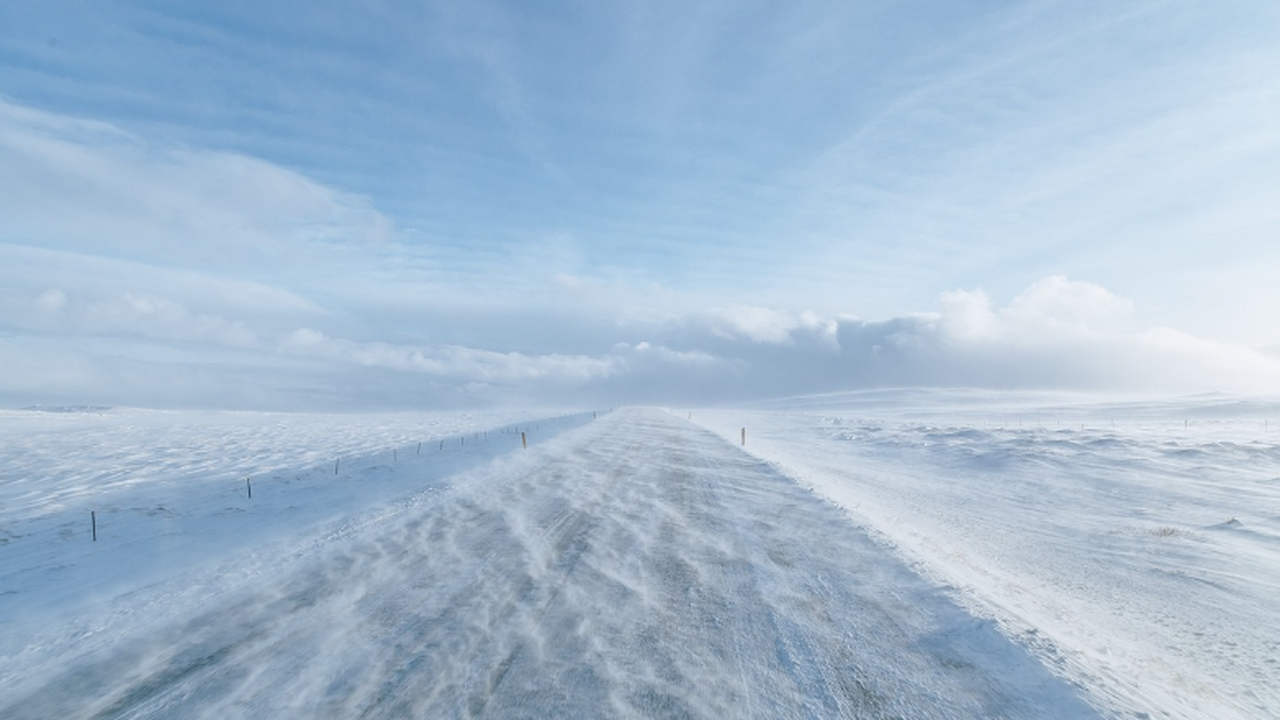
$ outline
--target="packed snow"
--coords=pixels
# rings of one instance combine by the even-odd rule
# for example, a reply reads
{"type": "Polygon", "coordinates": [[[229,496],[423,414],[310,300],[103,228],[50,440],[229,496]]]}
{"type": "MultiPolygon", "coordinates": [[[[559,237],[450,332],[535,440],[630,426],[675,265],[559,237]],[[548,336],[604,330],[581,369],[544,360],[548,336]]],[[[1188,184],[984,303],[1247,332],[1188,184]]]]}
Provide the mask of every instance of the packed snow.
{"type": "Polygon", "coordinates": [[[1280,404],[1204,398],[1121,403],[1052,396],[893,392],[803,398],[750,409],[622,409],[618,412],[350,415],[167,412],[100,408],[0,411],[0,717],[1091,717],[1254,718],[1280,715],[1280,419],[1280,404]]]}

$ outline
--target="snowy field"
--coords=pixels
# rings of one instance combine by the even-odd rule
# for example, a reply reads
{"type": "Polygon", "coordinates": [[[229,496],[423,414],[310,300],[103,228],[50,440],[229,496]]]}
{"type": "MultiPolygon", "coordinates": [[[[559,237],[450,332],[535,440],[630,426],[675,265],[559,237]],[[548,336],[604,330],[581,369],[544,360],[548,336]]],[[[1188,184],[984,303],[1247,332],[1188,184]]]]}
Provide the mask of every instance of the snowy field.
{"type": "Polygon", "coordinates": [[[848,394],[776,402],[768,411],[695,411],[691,417],[736,444],[747,426],[746,451],[842,507],[850,518],[979,616],[991,618],[1060,675],[1085,686],[1101,705],[1126,716],[1197,718],[1280,718],[1280,407],[1280,403],[1205,396],[1170,402],[1108,402],[1063,396],[1001,395],[922,391],[848,394]]]}
{"type": "Polygon", "coordinates": [[[92,409],[0,412],[0,717],[762,717],[1259,718],[1280,713],[1280,404],[1212,399],[1104,404],[1080,398],[896,392],[807,398],[750,410],[623,409],[598,415],[506,414],[301,415],[92,409]]]}
{"type": "MultiPolygon", "coordinates": [[[[59,408],[48,410],[0,410],[0,550],[0,628],[7,639],[19,617],[33,610],[71,608],[209,560],[229,555],[327,519],[340,518],[412,492],[434,488],[442,478],[518,446],[517,421],[530,416],[497,413],[346,415],[152,411],[135,409],[59,408]]],[[[550,434],[584,421],[581,417],[519,424],[531,434],[550,434]]]]}

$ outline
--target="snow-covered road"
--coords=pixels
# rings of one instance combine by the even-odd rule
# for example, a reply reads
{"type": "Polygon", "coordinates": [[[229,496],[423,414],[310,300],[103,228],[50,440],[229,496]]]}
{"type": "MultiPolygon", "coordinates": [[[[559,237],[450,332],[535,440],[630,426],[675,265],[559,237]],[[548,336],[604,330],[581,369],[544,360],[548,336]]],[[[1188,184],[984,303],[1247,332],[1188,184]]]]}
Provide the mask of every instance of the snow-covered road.
{"type": "Polygon", "coordinates": [[[19,656],[0,663],[0,718],[144,717],[762,717],[1097,717],[1077,689],[1057,678],[987,621],[976,619],[870,539],[836,508],[713,434],[661,410],[624,410],[449,479],[448,483],[205,570],[110,601],[62,635],[53,627],[19,656]]]}

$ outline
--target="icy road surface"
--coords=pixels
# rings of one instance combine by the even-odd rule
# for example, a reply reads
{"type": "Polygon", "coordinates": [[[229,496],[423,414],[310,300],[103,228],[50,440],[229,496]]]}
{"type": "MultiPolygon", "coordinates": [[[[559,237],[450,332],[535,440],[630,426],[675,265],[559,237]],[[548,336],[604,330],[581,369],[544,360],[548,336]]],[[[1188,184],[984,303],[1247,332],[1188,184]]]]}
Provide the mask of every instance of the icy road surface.
{"type": "Polygon", "coordinates": [[[117,598],[67,628],[54,627],[0,667],[0,718],[228,717],[369,718],[398,717],[663,717],[856,718],[1098,717],[1077,689],[1053,676],[989,622],[975,619],[867,537],[839,510],[708,431],[659,410],[626,410],[453,477],[446,484],[211,569],[117,598]]]}

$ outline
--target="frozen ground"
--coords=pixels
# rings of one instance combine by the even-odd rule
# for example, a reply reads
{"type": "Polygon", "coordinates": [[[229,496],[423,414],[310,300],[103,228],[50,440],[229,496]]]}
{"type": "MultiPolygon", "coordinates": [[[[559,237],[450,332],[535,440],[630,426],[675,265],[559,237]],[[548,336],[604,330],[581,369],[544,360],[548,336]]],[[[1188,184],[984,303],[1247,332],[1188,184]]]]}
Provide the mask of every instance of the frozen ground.
{"type": "Polygon", "coordinates": [[[1280,450],[1279,405],[1214,400],[1106,404],[1072,398],[896,392],[809,398],[751,411],[629,409],[530,422],[503,415],[320,416],[132,411],[0,412],[0,717],[974,717],[1277,718],[1280,681],[1280,450]],[[98,542],[90,539],[89,510],[98,514],[98,542]]]}
{"type": "MultiPolygon", "coordinates": [[[[139,508],[164,504],[173,518],[140,514],[96,543],[37,521],[5,543],[0,580],[9,591],[0,659],[0,715],[6,718],[137,717],[912,717],[1098,717],[1080,689],[1052,674],[1024,648],[963,608],[868,537],[834,506],[706,431],[666,411],[638,409],[562,420],[560,434],[536,434],[528,451],[513,449],[441,478],[430,459],[396,462],[380,457],[346,480],[352,486],[388,486],[380,503],[240,546],[238,551],[62,613],[31,605],[50,596],[41,583],[49,573],[97,579],[100,566],[136,578],[130,556],[194,532],[226,536],[221,524],[259,500],[226,493],[208,502],[217,511],[188,511],[184,494],[149,496],[143,482],[132,487],[139,508]],[[55,547],[46,555],[30,554],[23,545],[55,547]]],[[[290,473],[274,474],[279,497],[328,496],[335,481],[324,467],[289,484],[290,473]]],[[[274,513],[319,501],[276,500],[274,513]]],[[[183,551],[192,559],[206,552],[192,544],[183,551]]],[[[276,522],[265,512],[254,523],[276,522]]]]}
{"type": "Polygon", "coordinates": [[[1085,398],[895,391],[807,398],[774,403],[767,411],[694,411],[692,418],[740,445],[742,428],[747,427],[746,450],[841,506],[850,517],[978,615],[997,620],[1007,636],[1018,638],[1057,673],[1085,686],[1106,705],[1126,714],[1184,718],[1280,718],[1280,426],[1280,404],[1206,396],[1170,402],[1100,402],[1085,398]]]}

